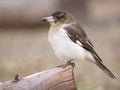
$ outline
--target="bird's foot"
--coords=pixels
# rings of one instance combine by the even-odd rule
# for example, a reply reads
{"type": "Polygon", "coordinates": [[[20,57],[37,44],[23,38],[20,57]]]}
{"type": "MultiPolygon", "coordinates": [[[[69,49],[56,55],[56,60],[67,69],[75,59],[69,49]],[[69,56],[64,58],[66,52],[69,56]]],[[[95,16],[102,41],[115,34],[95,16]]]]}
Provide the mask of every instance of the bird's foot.
{"type": "Polygon", "coordinates": [[[71,61],[73,60],[70,60],[66,62],[66,65],[73,65],[71,66],[75,67],[75,63],[73,62],[71,61]]]}
{"type": "Polygon", "coordinates": [[[72,65],[74,69],[75,65],[76,64],[72,62],[72,60],[70,60],[65,63],[65,64],[57,66],[58,67],[63,67],[64,68],[68,66],[68,65],[72,65]]]}

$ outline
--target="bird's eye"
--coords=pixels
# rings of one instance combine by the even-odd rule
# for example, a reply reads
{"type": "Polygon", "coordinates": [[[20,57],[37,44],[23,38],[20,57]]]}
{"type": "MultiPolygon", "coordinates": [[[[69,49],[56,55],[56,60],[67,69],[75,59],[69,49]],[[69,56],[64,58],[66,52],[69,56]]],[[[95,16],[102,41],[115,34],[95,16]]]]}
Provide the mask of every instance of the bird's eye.
{"type": "Polygon", "coordinates": [[[52,14],[52,15],[57,21],[60,20],[64,20],[66,15],[66,13],[62,11],[58,11],[52,14]]]}
{"type": "Polygon", "coordinates": [[[64,18],[65,16],[65,14],[64,13],[60,13],[60,14],[55,16],[55,18],[60,19],[64,18]]]}

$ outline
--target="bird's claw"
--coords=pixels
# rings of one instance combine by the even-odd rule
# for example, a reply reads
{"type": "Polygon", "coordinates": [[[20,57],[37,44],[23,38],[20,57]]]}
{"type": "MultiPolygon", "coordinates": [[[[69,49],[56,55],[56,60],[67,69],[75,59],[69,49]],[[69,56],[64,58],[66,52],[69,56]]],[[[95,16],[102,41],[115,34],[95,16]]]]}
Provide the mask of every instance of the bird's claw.
{"type": "Polygon", "coordinates": [[[68,65],[72,65],[74,69],[75,65],[76,64],[72,62],[72,60],[70,60],[65,63],[65,64],[57,66],[58,67],[63,67],[64,68],[68,66],[68,65]]]}
{"type": "Polygon", "coordinates": [[[75,63],[72,62],[72,60],[70,60],[66,62],[66,65],[72,65],[74,69],[75,66],[75,63]]]}

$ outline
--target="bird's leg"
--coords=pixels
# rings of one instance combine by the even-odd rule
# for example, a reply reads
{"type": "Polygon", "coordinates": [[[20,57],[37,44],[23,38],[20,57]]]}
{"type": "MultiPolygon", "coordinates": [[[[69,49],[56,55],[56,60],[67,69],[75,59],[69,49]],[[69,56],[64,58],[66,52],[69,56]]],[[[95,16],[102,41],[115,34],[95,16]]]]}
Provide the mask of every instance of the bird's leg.
{"type": "Polygon", "coordinates": [[[70,59],[72,60],[68,60],[65,64],[57,66],[57,67],[61,67],[65,68],[66,66],[71,65],[74,67],[75,67],[75,63],[71,62],[74,60],[70,59]]]}
{"type": "Polygon", "coordinates": [[[71,66],[75,67],[75,63],[71,61],[73,61],[73,59],[69,60],[66,62],[66,65],[73,65],[71,66]]]}

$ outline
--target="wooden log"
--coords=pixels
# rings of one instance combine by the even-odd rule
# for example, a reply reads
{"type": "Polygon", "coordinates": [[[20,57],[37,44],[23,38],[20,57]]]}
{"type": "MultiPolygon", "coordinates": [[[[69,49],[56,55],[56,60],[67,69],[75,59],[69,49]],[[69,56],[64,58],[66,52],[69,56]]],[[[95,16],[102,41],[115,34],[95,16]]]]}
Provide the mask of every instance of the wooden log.
{"type": "Polygon", "coordinates": [[[65,67],[57,67],[53,69],[48,70],[40,72],[27,76],[20,78],[19,78],[17,74],[14,79],[15,80],[11,80],[4,83],[0,83],[0,90],[77,90],[75,83],[73,70],[73,66],[72,65],[68,65],[65,67]]]}

